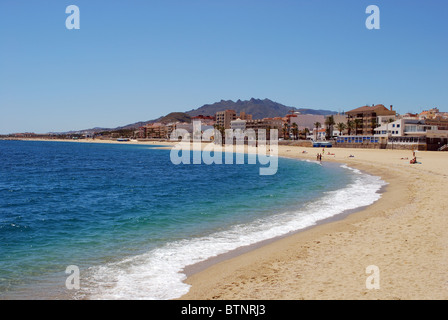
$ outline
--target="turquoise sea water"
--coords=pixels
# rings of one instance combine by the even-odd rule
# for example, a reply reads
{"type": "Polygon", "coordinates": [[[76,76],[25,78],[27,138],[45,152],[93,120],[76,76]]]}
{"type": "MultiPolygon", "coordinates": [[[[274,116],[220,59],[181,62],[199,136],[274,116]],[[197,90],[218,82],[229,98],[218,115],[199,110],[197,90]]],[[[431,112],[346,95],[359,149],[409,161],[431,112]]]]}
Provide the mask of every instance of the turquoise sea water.
{"type": "Polygon", "coordinates": [[[277,173],[271,176],[259,176],[260,165],[247,164],[241,165],[173,165],[170,160],[170,150],[157,149],[151,146],[135,145],[23,141],[0,141],[0,299],[169,299],[178,297],[188,291],[188,286],[182,282],[185,278],[184,267],[243,246],[299,230],[347,210],[371,204],[380,197],[379,190],[384,183],[379,178],[360,173],[343,165],[325,164],[280,158],[277,173]],[[80,289],[67,290],[65,269],[72,264],[80,268],[80,289]]]}

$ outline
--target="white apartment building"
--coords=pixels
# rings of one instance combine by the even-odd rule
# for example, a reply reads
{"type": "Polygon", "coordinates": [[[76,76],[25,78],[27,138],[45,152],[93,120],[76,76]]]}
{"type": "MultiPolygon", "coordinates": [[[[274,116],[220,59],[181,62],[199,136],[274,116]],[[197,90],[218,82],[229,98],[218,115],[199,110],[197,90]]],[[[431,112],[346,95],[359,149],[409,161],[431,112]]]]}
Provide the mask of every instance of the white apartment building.
{"type": "Polygon", "coordinates": [[[432,130],[438,130],[437,126],[430,125],[426,125],[424,121],[420,120],[410,119],[400,119],[398,120],[384,124],[379,127],[375,129],[375,136],[384,137],[393,137],[416,136],[422,136],[426,135],[427,131],[432,130]]]}

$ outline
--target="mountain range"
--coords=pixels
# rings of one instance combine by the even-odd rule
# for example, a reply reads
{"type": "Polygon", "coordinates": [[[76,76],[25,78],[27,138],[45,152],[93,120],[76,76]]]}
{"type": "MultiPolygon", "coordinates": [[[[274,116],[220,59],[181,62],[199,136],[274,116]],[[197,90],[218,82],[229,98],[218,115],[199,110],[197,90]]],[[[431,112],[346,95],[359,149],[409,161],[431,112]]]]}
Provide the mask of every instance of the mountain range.
{"type": "Polygon", "coordinates": [[[207,104],[197,109],[191,110],[186,112],[189,116],[206,115],[215,115],[216,112],[228,109],[233,109],[238,115],[241,111],[252,115],[254,119],[259,119],[271,117],[283,117],[291,111],[298,112],[305,114],[310,114],[327,115],[336,114],[336,112],[328,110],[318,110],[302,108],[298,109],[298,108],[286,106],[268,99],[258,99],[252,98],[249,100],[238,100],[235,102],[231,100],[224,100],[211,104],[207,104]]]}
{"type": "Polygon", "coordinates": [[[210,104],[206,104],[196,109],[194,109],[184,112],[173,112],[153,120],[142,121],[115,128],[94,128],[81,131],[84,132],[89,132],[110,131],[137,128],[147,124],[159,122],[166,123],[178,121],[183,122],[191,122],[191,117],[200,115],[207,116],[214,116],[216,112],[231,109],[235,110],[237,115],[241,112],[252,115],[253,119],[259,119],[271,117],[283,117],[292,112],[299,112],[303,114],[328,115],[338,114],[337,112],[329,110],[302,108],[290,107],[273,101],[269,99],[258,99],[252,98],[249,100],[238,100],[235,102],[231,100],[223,100],[210,104]]]}

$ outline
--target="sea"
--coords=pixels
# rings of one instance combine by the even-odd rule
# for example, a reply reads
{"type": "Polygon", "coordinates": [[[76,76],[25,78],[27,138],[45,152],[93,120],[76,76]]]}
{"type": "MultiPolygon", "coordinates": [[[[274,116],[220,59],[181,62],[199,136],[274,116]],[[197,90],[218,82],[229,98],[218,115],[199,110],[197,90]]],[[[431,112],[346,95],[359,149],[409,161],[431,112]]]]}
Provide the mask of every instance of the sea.
{"type": "Polygon", "coordinates": [[[185,269],[234,250],[293,233],[315,225],[324,220],[370,205],[379,199],[385,182],[379,178],[341,164],[283,158],[278,158],[278,171],[273,175],[260,175],[261,164],[187,164],[173,164],[170,158],[170,150],[153,145],[85,143],[46,141],[0,141],[0,299],[132,299],[165,300],[178,298],[189,291],[185,269]]]}

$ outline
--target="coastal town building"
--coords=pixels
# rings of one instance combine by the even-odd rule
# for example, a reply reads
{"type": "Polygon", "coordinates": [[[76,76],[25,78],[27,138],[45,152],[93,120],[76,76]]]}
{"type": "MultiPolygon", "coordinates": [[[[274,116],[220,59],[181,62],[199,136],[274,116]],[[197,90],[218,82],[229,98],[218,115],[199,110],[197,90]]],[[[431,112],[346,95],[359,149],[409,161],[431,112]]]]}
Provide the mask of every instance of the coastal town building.
{"type": "Polygon", "coordinates": [[[170,129],[166,124],[160,123],[152,123],[154,124],[149,124],[145,126],[146,128],[146,134],[145,138],[167,138],[170,132],[169,128],[170,129]]]}
{"type": "Polygon", "coordinates": [[[398,116],[396,115],[381,115],[377,116],[377,124],[376,122],[377,127],[381,126],[382,125],[390,123],[396,120],[397,120],[398,116]]]}
{"type": "Polygon", "coordinates": [[[230,129],[230,127],[231,121],[236,120],[236,114],[235,110],[224,110],[226,111],[222,111],[216,112],[215,116],[216,122],[216,126],[226,129],[230,129]]]}
{"type": "Polygon", "coordinates": [[[276,129],[279,131],[279,135],[282,129],[283,123],[282,118],[278,117],[280,118],[267,118],[251,120],[247,120],[246,124],[246,128],[249,129],[256,129],[254,130],[263,129],[276,129]]]}
{"type": "Polygon", "coordinates": [[[246,112],[241,111],[238,117],[239,119],[244,120],[252,120],[253,118],[254,117],[250,114],[244,113],[246,112]]]}
{"type": "MultiPolygon", "coordinates": [[[[345,114],[334,114],[336,115],[332,115],[335,126],[339,123],[343,123],[346,124],[348,116],[345,114]]],[[[326,116],[326,120],[328,117],[330,116],[326,116]]]]}
{"type": "Polygon", "coordinates": [[[347,117],[347,121],[352,123],[354,127],[354,135],[373,135],[375,130],[378,126],[378,124],[384,123],[388,118],[395,120],[396,115],[396,111],[393,110],[392,104],[389,109],[381,104],[376,105],[360,107],[346,112],[347,117]]]}
{"type": "MultiPolygon", "coordinates": [[[[179,122],[172,122],[167,124],[163,123],[154,123],[148,124],[139,128],[139,133],[138,135],[140,139],[169,139],[173,130],[180,129],[187,133],[191,135],[193,132],[193,123],[179,122]]],[[[201,131],[204,131],[208,129],[213,128],[213,124],[209,124],[201,122],[201,131]]]]}
{"type": "Polygon", "coordinates": [[[415,113],[411,113],[407,112],[409,113],[402,114],[396,118],[405,119],[417,119],[418,121],[419,117],[419,114],[415,113]]]}
{"type": "Polygon", "coordinates": [[[212,126],[216,124],[215,117],[213,116],[209,116],[199,115],[197,116],[191,117],[192,122],[195,121],[200,121],[202,125],[212,126]]]}
{"type": "Polygon", "coordinates": [[[426,136],[426,140],[427,150],[439,150],[448,151],[448,130],[428,130],[426,136]]]}
{"type": "Polygon", "coordinates": [[[421,150],[425,149],[427,132],[431,130],[436,132],[439,128],[436,126],[426,124],[424,120],[410,119],[400,119],[389,123],[387,123],[375,129],[375,137],[380,138],[380,143],[386,145],[386,148],[396,149],[400,147],[405,148],[412,148],[421,150]]]}
{"type": "Polygon", "coordinates": [[[375,135],[381,137],[393,137],[416,136],[425,136],[428,130],[438,130],[438,127],[436,125],[432,125],[426,124],[424,120],[404,119],[400,119],[389,123],[383,124],[383,125],[375,129],[375,135]]]}
{"type": "Polygon", "coordinates": [[[418,114],[419,119],[433,119],[437,117],[442,115],[438,108],[430,108],[432,109],[422,111],[420,114],[418,114]]]}
{"type": "Polygon", "coordinates": [[[242,130],[242,131],[246,129],[246,124],[247,120],[243,120],[239,118],[238,119],[231,121],[231,129],[234,130],[242,130]]]}
{"type": "Polygon", "coordinates": [[[194,116],[190,118],[193,120],[202,120],[200,121],[213,120],[214,122],[215,118],[216,117],[211,116],[197,115],[199,116],[194,116]]]}
{"type": "Polygon", "coordinates": [[[293,117],[289,117],[289,125],[291,125],[292,126],[295,122],[297,125],[299,130],[303,130],[307,129],[311,131],[315,128],[315,124],[319,122],[322,127],[324,127],[325,121],[325,117],[324,115],[304,114],[295,114],[295,116],[293,117]]]}
{"type": "Polygon", "coordinates": [[[231,121],[231,129],[235,130],[238,129],[244,130],[247,129],[253,129],[257,134],[259,129],[265,129],[269,139],[269,130],[274,129],[278,129],[278,137],[283,137],[282,129],[283,121],[281,117],[277,117],[275,118],[268,118],[258,119],[244,120],[239,118],[235,120],[231,121]]]}
{"type": "Polygon", "coordinates": [[[441,116],[430,119],[426,119],[425,122],[427,125],[436,126],[438,127],[438,130],[448,130],[448,117],[439,117],[441,116]]]}
{"type": "Polygon", "coordinates": [[[313,128],[309,135],[308,134],[307,139],[313,140],[315,141],[326,140],[326,129],[324,128],[313,128]]]}
{"type": "MultiPolygon", "coordinates": [[[[235,110],[223,110],[225,111],[220,111],[215,114],[216,126],[226,129],[230,129],[231,127],[231,121],[233,121],[237,119],[237,116],[235,110]]],[[[239,116],[238,117],[240,120],[248,120],[248,121],[252,120],[252,115],[248,114],[244,112],[240,112],[239,116]]]]}

